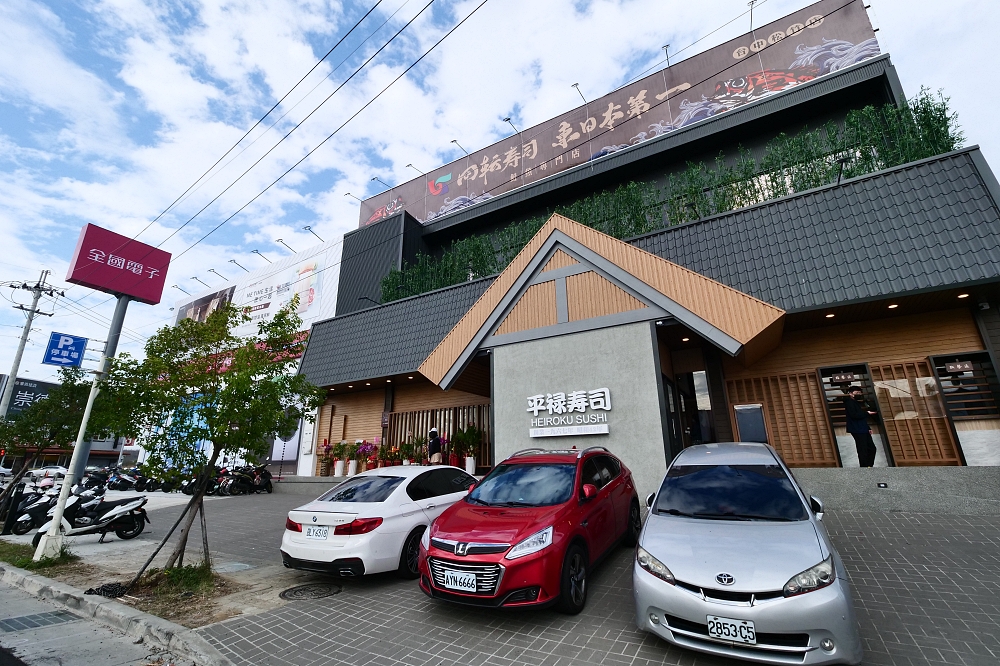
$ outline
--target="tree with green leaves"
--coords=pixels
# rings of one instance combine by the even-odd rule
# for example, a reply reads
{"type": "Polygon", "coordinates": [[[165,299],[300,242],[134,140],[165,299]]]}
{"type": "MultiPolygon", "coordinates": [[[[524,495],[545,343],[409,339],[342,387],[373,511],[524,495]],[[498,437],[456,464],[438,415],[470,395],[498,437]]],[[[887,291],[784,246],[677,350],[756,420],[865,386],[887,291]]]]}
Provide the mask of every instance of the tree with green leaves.
{"type": "MultiPolygon", "coordinates": [[[[293,433],[302,419],[311,421],[315,410],[322,402],[324,392],[294,372],[305,345],[295,300],[269,320],[260,323],[256,335],[240,336],[234,330],[250,321],[249,311],[229,305],[212,312],[203,323],[184,318],[177,326],[162,328],[146,342],[144,359],[140,361],[124,354],[114,361],[103,388],[111,402],[119,406],[116,432],[133,437],[148,452],[147,464],[156,468],[188,468],[200,470],[195,493],[182,516],[179,541],[165,564],[167,569],[182,563],[189,532],[202,505],[208,479],[220,459],[238,458],[256,462],[267,456],[275,437],[293,433]]],[[[209,561],[206,535],[203,542],[206,565],[209,561]]]]}
{"type": "MultiPolygon", "coordinates": [[[[70,450],[77,438],[83,414],[91,387],[91,381],[84,370],[77,368],[60,368],[60,384],[49,392],[47,398],[34,402],[24,410],[8,419],[0,419],[0,448],[4,449],[9,457],[23,457],[22,465],[0,496],[0,503],[4,502],[16,484],[34,464],[43,451],[55,449],[70,450]]],[[[114,417],[114,407],[105,395],[96,401],[89,422],[86,436],[90,438],[110,436],[114,417]]]]}

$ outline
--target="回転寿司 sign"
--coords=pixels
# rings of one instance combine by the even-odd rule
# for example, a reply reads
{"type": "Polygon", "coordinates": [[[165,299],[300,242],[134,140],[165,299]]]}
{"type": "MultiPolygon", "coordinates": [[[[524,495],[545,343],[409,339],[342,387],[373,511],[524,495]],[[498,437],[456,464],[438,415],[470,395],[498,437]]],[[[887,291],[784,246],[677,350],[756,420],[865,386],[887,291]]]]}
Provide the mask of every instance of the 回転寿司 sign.
{"type": "Polygon", "coordinates": [[[67,281],[107,293],[130,296],[134,300],[153,305],[160,302],[171,255],[167,252],[94,225],[88,223],[82,231],[69,268],[67,281]]]}

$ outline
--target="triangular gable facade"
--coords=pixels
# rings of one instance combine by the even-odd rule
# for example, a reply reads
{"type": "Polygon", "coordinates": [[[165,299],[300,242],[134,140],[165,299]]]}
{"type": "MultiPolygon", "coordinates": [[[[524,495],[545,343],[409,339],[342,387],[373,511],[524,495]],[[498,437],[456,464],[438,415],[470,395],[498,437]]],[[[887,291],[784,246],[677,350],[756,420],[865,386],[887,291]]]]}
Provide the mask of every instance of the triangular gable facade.
{"type": "Polygon", "coordinates": [[[691,329],[731,356],[741,355],[746,363],[752,362],[779,344],[785,311],[560,215],[554,214],[420,366],[420,373],[443,388],[448,388],[479,349],[639,321],[673,319],[691,329]]]}

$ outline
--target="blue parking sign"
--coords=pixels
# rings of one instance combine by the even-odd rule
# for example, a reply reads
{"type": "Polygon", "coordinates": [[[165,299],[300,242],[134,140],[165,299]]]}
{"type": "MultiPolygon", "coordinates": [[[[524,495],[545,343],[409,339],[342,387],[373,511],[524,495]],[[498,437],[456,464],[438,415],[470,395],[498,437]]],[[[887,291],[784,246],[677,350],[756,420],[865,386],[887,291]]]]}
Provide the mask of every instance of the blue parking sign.
{"type": "Polygon", "coordinates": [[[88,342],[87,338],[52,332],[42,363],[65,367],[77,367],[81,365],[88,342]]]}

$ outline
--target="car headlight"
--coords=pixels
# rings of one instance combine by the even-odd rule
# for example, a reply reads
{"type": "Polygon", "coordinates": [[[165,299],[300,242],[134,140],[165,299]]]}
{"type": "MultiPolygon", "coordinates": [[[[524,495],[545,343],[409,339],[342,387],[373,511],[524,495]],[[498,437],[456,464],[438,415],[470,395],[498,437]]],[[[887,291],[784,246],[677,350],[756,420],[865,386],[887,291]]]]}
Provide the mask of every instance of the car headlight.
{"type": "Polygon", "coordinates": [[[430,545],[430,525],[423,532],[420,542],[421,546],[426,550],[428,550],[430,545]]]}
{"type": "Polygon", "coordinates": [[[817,590],[832,584],[836,577],[832,554],[828,558],[816,565],[794,576],[784,585],[783,592],[785,598],[817,590]]]}
{"type": "Polygon", "coordinates": [[[515,559],[538,552],[551,545],[553,536],[553,527],[549,527],[530,536],[513,546],[506,556],[506,559],[515,559]]]}
{"type": "Polygon", "coordinates": [[[642,569],[659,578],[671,584],[675,584],[675,579],[671,571],[661,562],[640,546],[637,546],[636,555],[636,561],[642,569]]]}

